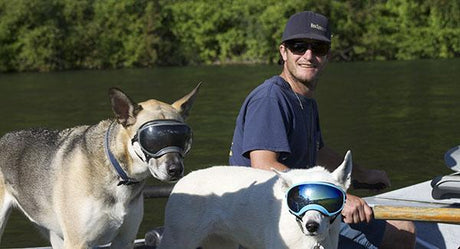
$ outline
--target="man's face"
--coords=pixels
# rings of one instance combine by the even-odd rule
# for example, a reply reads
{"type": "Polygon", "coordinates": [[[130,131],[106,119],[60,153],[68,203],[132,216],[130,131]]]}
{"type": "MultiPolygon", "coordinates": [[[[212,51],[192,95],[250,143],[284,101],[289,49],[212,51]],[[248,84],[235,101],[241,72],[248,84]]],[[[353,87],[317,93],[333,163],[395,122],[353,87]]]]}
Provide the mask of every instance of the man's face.
{"type": "Polygon", "coordinates": [[[319,74],[326,64],[329,50],[329,44],[315,40],[303,39],[305,40],[300,40],[288,41],[280,45],[280,52],[284,61],[284,65],[283,74],[288,77],[287,81],[293,81],[298,82],[313,88],[314,91],[319,74]]]}

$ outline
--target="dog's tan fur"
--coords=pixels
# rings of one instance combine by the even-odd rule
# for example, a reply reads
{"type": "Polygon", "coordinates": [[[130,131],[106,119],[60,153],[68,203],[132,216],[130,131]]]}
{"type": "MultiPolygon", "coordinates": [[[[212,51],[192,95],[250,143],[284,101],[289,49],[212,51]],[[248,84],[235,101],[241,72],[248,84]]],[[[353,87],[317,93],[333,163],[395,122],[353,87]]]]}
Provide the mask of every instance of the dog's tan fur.
{"type": "Polygon", "coordinates": [[[150,175],[162,181],[174,181],[183,176],[183,159],[179,153],[172,152],[145,162],[136,153],[137,149],[131,142],[138,128],[147,121],[159,119],[173,119],[183,122],[188,115],[199,86],[191,92],[171,105],[155,100],[148,100],[137,104],[119,89],[110,89],[109,94],[116,120],[104,120],[93,126],[80,126],[59,131],[34,129],[7,133],[0,140],[0,232],[3,232],[9,214],[13,206],[18,206],[30,220],[39,225],[50,238],[53,248],[84,248],[112,242],[111,248],[131,248],[143,215],[143,200],[142,191],[145,179],[150,175]],[[109,148],[128,176],[140,183],[129,185],[117,185],[120,181],[119,177],[104,151],[105,134],[113,122],[109,140],[109,148]]]}

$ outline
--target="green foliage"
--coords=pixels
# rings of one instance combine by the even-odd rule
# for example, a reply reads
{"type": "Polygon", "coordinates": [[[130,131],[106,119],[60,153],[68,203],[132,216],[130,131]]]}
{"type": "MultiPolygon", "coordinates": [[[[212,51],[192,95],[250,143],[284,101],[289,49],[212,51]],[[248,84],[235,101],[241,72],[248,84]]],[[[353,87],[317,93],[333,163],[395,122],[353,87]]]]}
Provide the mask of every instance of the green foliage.
{"type": "Polygon", "coordinates": [[[424,58],[447,58],[458,57],[460,53],[460,4],[458,0],[329,0],[322,1],[302,0],[277,1],[273,0],[65,0],[0,0],[0,71],[44,71],[91,68],[96,69],[131,67],[146,67],[158,65],[219,64],[238,63],[276,63],[278,59],[278,47],[284,26],[290,15],[303,10],[312,10],[330,17],[333,29],[332,60],[402,60],[424,58]]]}

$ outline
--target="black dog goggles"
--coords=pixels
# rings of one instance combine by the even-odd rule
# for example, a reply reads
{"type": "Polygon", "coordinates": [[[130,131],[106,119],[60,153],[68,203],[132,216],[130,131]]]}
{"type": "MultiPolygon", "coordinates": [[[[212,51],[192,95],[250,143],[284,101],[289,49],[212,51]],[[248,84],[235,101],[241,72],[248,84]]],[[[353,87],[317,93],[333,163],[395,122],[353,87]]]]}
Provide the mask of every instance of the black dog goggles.
{"type": "Polygon", "coordinates": [[[345,192],[340,188],[332,184],[324,182],[306,182],[294,186],[289,189],[286,194],[286,202],[289,209],[292,214],[298,217],[302,217],[304,213],[310,210],[315,210],[320,212],[327,216],[333,216],[341,212],[344,206],[346,198],[345,192]]]}
{"type": "Polygon", "coordinates": [[[145,123],[140,127],[132,140],[132,143],[138,142],[143,152],[150,157],[157,158],[169,152],[178,152],[183,157],[190,150],[192,142],[192,130],[187,124],[174,120],[154,120],[145,123]]]}

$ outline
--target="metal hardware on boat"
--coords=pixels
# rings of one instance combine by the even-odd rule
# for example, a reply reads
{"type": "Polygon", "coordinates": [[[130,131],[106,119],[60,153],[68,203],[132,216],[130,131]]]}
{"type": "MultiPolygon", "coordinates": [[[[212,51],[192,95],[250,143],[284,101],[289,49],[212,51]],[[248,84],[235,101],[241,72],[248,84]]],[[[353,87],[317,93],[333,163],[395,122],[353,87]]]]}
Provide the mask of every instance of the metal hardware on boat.
{"type": "Polygon", "coordinates": [[[158,247],[160,243],[163,234],[164,228],[165,227],[158,227],[148,231],[145,235],[145,245],[148,246],[158,247]]]}
{"type": "Polygon", "coordinates": [[[455,173],[455,174],[444,176],[439,176],[435,178],[431,181],[432,191],[432,197],[437,200],[446,199],[456,198],[460,198],[460,173],[455,173]]]}

